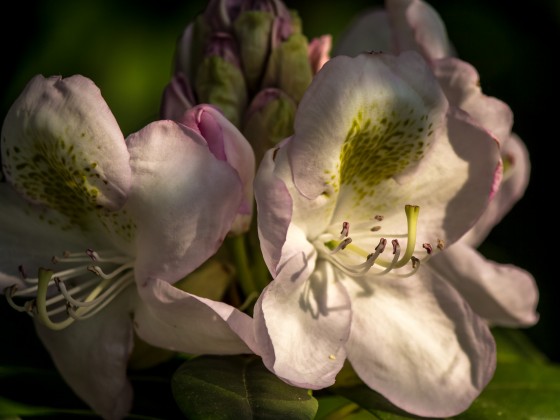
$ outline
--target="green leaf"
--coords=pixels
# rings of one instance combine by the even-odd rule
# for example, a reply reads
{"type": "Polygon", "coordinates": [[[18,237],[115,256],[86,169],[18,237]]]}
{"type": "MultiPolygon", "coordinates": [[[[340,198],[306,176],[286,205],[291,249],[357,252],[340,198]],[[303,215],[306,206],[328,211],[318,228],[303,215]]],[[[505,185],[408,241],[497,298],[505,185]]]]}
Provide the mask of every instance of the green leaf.
{"type": "Polygon", "coordinates": [[[233,419],[237,420],[248,419],[280,418],[299,419],[313,419],[318,407],[318,401],[311,396],[307,390],[290,386],[279,379],[264,366],[260,358],[253,356],[214,357],[208,356],[193,359],[184,363],[174,374],[172,380],[173,395],[182,412],[190,419],[233,419]]]}
{"type": "Polygon", "coordinates": [[[560,418],[560,367],[556,365],[540,363],[525,363],[503,363],[499,364],[493,379],[477,400],[473,404],[470,409],[455,418],[465,420],[477,420],[483,418],[526,419],[535,418],[560,418]]]}

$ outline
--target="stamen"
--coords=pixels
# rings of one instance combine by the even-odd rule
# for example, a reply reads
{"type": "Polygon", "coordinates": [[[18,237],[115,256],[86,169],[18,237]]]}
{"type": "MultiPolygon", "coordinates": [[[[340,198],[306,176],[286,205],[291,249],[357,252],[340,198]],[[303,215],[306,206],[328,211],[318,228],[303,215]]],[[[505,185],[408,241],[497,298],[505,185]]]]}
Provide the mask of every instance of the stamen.
{"type": "Polygon", "coordinates": [[[421,246],[427,251],[428,255],[430,255],[432,253],[433,249],[430,243],[425,243],[421,246]]]}
{"type": "Polygon", "coordinates": [[[420,260],[417,258],[413,256],[414,257],[411,257],[412,266],[413,270],[411,272],[404,274],[397,274],[398,277],[404,278],[409,277],[415,274],[418,270],[420,266],[420,260]]]}
{"type": "Polygon", "coordinates": [[[352,241],[353,240],[349,237],[347,237],[339,243],[337,247],[333,250],[332,249],[331,254],[334,254],[346,248],[352,241]]]}
{"type": "Polygon", "coordinates": [[[384,220],[384,216],[380,215],[376,215],[375,217],[374,215],[374,219],[378,221],[382,221],[384,220]]]}
{"type": "Polygon", "coordinates": [[[381,230],[381,226],[373,226],[370,230],[370,231],[375,232],[381,230]]]}
{"type": "Polygon", "coordinates": [[[39,268],[37,278],[27,278],[22,266],[18,267],[20,274],[29,286],[18,290],[18,285],[13,285],[5,289],[5,296],[11,307],[19,312],[26,312],[47,327],[53,330],[62,330],[77,320],[86,319],[96,314],[104,308],[117,296],[134,281],[133,267],[134,263],[128,258],[111,252],[101,258],[95,251],[89,249],[85,252],[73,253],[66,251],[60,256],[52,257],[52,264],[65,263],[73,264],[70,268],[56,272],[50,269],[44,268],[39,268]],[[14,296],[30,296],[34,294],[34,299],[28,300],[22,305],[18,304],[14,301],[14,296]],[[97,261],[99,265],[86,265],[82,263],[97,261]],[[83,276],[91,271],[96,276],[83,276]],[[110,267],[113,271],[103,271],[110,267]],[[53,282],[59,293],[53,288],[53,282]]]}
{"type": "Polygon", "coordinates": [[[445,244],[444,240],[438,238],[437,241],[437,248],[441,250],[443,250],[445,246],[445,244]]]}
{"type": "Polygon", "coordinates": [[[19,312],[26,312],[28,311],[26,307],[17,304],[13,301],[13,297],[15,294],[17,290],[17,285],[15,284],[13,285],[5,288],[4,290],[4,294],[9,305],[14,309],[19,312]]]}
{"type": "Polygon", "coordinates": [[[385,249],[387,241],[385,238],[381,238],[379,244],[376,246],[375,251],[379,251],[379,253],[383,253],[385,249]]]}

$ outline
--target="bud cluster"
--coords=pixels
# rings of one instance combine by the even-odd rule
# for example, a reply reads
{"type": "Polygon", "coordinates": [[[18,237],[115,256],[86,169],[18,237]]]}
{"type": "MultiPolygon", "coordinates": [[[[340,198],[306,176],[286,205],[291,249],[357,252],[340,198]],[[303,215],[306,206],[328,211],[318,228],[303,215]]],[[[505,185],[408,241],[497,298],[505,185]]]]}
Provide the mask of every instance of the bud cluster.
{"type": "Polygon", "coordinates": [[[327,59],[331,44],[331,37],[327,35],[308,42],[306,36],[302,34],[301,22],[296,12],[287,8],[281,0],[211,0],[203,13],[188,25],[180,39],[176,50],[174,74],[164,93],[161,110],[162,117],[180,121],[185,111],[197,104],[206,103],[218,107],[229,120],[238,127],[252,144],[258,159],[269,148],[292,134],[295,110],[313,76],[327,59]]]}

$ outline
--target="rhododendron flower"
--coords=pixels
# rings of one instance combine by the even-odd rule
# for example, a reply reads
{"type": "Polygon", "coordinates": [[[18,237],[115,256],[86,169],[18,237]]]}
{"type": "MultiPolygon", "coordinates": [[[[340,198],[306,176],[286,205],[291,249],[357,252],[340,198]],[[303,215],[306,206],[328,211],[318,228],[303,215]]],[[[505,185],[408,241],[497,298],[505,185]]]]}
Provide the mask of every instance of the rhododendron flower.
{"type": "Polygon", "coordinates": [[[183,352],[225,354],[250,352],[251,337],[241,337],[251,324],[250,318],[227,304],[206,299],[182,291],[171,285],[195,269],[216,251],[231,227],[245,198],[244,183],[238,170],[241,165],[254,166],[254,158],[243,136],[225,119],[214,120],[228,135],[196,131],[171,121],[154,122],[125,139],[113,115],[93,82],[81,76],[67,78],[35,76],[11,108],[4,121],[1,144],[3,170],[8,182],[0,184],[0,243],[2,247],[0,282],[11,306],[34,317],[38,333],[62,375],[76,393],[97,412],[107,418],[122,418],[131,406],[132,390],[126,378],[127,361],[133,347],[133,333],[152,345],[183,352]],[[231,149],[237,152],[232,164],[231,149]]]}
{"type": "Polygon", "coordinates": [[[409,413],[426,416],[451,416],[466,409],[491,378],[495,367],[495,344],[486,322],[474,313],[459,293],[424,262],[456,241],[474,224],[488,204],[501,168],[498,144],[493,137],[464,112],[450,105],[428,65],[417,52],[406,52],[398,56],[386,54],[363,54],[354,58],[336,57],[327,62],[316,76],[299,106],[295,119],[295,134],[265,156],[256,177],[255,190],[257,201],[259,233],[264,257],[274,278],[261,295],[254,310],[256,338],[265,365],[287,383],[317,389],[330,386],[347,358],[363,382],[409,413]]]}
{"type": "Polygon", "coordinates": [[[375,8],[359,16],[342,36],[336,48],[335,54],[353,55],[370,50],[396,53],[411,50],[421,53],[431,66],[449,102],[465,111],[500,142],[502,157],[506,165],[503,179],[495,196],[481,219],[457,245],[430,261],[433,267],[459,290],[476,312],[494,325],[513,326],[530,326],[537,322],[538,290],[533,277],[524,270],[510,264],[500,264],[487,260],[475,250],[486,237],[494,225],[498,223],[523,194],[528,183],[530,164],[526,148],[520,139],[512,133],[513,117],[511,109],[500,100],[483,94],[480,85],[479,75],[474,67],[456,57],[442,20],[435,10],[428,4],[420,0],[387,0],[385,9],[375,8]]]}

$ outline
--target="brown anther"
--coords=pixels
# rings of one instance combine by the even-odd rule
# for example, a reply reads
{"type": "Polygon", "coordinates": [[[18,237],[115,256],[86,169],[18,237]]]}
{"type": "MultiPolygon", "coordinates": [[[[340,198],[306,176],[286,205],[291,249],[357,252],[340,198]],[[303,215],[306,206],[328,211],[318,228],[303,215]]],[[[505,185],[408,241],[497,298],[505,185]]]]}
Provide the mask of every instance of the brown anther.
{"type": "Polygon", "coordinates": [[[382,221],[384,220],[384,216],[380,215],[376,215],[375,214],[374,219],[378,221],[382,221]]]}
{"type": "Polygon", "coordinates": [[[392,241],[393,251],[393,255],[396,254],[397,250],[400,249],[400,245],[397,239],[393,239],[392,241]]]}
{"type": "Polygon", "coordinates": [[[386,245],[387,241],[385,238],[381,238],[378,245],[376,246],[375,251],[377,251],[380,253],[384,252],[386,245]]]}
{"type": "Polygon", "coordinates": [[[437,241],[437,248],[441,250],[443,250],[445,246],[445,244],[444,240],[438,238],[437,241]]]}
{"type": "Polygon", "coordinates": [[[432,253],[433,249],[430,243],[425,243],[422,246],[427,252],[429,255],[432,253]]]}
{"type": "Polygon", "coordinates": [[[71,254],[69,251],[64,251],[62,255],[63,255],[64,258],[69,258],[71,254]]]}
{"type": "Polygon", "coordinates": [[[93,250],[88,248],[86,251],[86,255],[93,261],[97,261],[97,259],[93,250]]]}
{"type": "Polygon", "coordinates": [[[55,256],[54,255],[51,259],[51,263],[53,264],[57,264],[59,261],[59,259],[55,256]]]}
{"type": "Polygon", "coordinates": [[[352,241],[353,240],[349,237],[348,237],[344,239],[339,246],[340,246],[340,250],[344,250],[352,241]]]}
{"type": "Polygon", "coordinates": [[[349,234],[349,222],[343,222],[342,227],[342,229],[340,233],[342,235],[345,237],[347,237],[349,234]]]}
{"type": "Polygon", "coordinates": [[[57,286],[57,288],[60,293],[61,289],[60,287],[61,279],[59,277],[55,277],[53,278],[56,288],[57,286]]]}
{"type": "Polygon", "coordinates": [[[420,260],[417,258],[413,256],[411,256],[411,260],[413,269],[418,268],[416,267],[420,264],[420,260]]]}
{"type": "Polygon", "coordinates": [[[19,265],[18,268],[18,270],[22,279],[24,280],[28,277],[27,276],[24,269],[23,265],[19,265]]]}
{"type": "Polygon", "coordinates": [[[381,226],[373,226],[370,230],[370,231],[375,232],[381,230],[381,226]]]}

